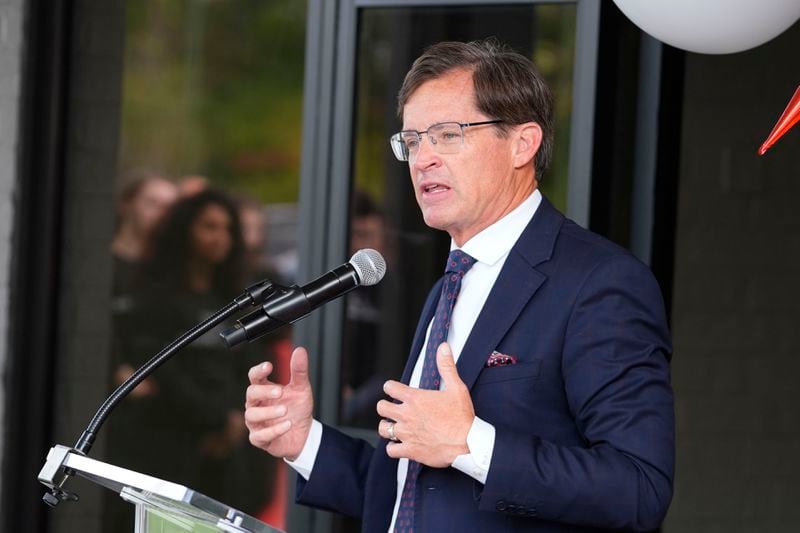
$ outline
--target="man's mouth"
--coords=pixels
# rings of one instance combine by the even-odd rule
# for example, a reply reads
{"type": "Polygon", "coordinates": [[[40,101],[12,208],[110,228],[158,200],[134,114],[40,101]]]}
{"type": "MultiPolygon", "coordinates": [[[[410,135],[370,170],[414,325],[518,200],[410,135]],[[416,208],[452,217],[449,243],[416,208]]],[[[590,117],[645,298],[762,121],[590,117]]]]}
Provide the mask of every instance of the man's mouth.
{"type": "Polygon", "coordinates": [[[444,191],[449,190],[449,187],[436,183],[431,183],[433,184],[424,185],[421,190],[425,193],[435,193],[444,191]]]}

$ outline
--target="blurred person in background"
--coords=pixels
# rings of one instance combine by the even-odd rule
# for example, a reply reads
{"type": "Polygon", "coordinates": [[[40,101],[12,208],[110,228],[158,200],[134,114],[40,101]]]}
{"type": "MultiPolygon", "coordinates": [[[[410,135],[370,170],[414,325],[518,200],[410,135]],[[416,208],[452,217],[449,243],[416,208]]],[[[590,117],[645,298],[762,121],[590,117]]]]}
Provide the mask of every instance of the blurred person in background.
{"type": "MultiPolygon", "coordinates": [[[[267,246],[269,230],[267,207],[254,198],[243,196],[237,199],[238,214],[241,222],[245,260],[245,270],[248,284],[264,280],[269,280],[278,284],[291,284],[290,280],[279,273],[273,265],[267,246]]],[[[288,498],[288,481],[287,464],[270,457],[273,474],[270,502],[257,513],[257,518],[278,528],[285,528],[286,522],[285,511],[288,498]]],[[[292,327],[284,327],[269,335],[265,340],[267,355],[274,365],[276,379],[284,383],[289,380],[289,365],[292,348],[292,327]]]]}
{"type": "MultiPolygon", "coordinates": [[[[116,387],[128,378],[135,369],[128,363],[130,356],[125,355],[122,339],[131,335],[133,303],[133,285],[149,252],[154,231],[170,208],[178,198],[178,187],[160,173],[147,170],[139,170],[131,173],[123,179],[125,183],[118,197],[116,210],[117,214],[115,230],[111,243],[111,250],[113,261],[113,279],[111,304],[112,324],[112,386],[116,387]]],[[[130,394],[144,396],[153,394],[153,380],[146,380],[130,394]]],[[[134,419],[129,420],[135,424],[134,419]]]]}
{"type": "MultiPolygon", "coordinates": [[[[179,196],[178,187],[161,173],[153,170],[135,170],[122,177],[122,187],[117,199],[115,228],[110,247],[112,258],[112,287],[111,304],[112,336],[110,389],[115,389],[133,374],[136,368],[130,362],[139,358],[124,352],[130,345],[125,341],[135,334],[134,317],[134,286],[141,275],[142,266],[152,247],[152,239],[157,227],[179,196]]],[[[129,444],[139,437],[148,415],[147,404],[157,391],[153,379],[147,378],[130,393],[130,397],[137,399],[126,402],[108,422],[109,457],[121,465],[134,465],[137,459],[137,450],[129,444]]],[[[115,496],[110,502],[109,515],[115,521],[106,529],[115,530],[127,526],[130,521],[130,506],[115,496]]]]}
{"type": "Polygon", "coordinates": [[[122,189],[117,202],[117,218],[115,231],[111,244],[111,249],[114,262],[114,295],[126,294],[130,288],[132,276],[146,254],[153,231],[168,209],[178,199],[178,189],[176,185],[158,173],[150,171],[140,171],[127,179],[127,184],[122,189]]]}
{"type": "MultiPolygon", "coordinates": [[[[382,383],[391,376],[379,371],[376,353],[380,353],[381,317],[381,297],[389,281],[381,284],[362,288],[347,295],[344,341],[346,348],[343,358],[342,424],[362,427],[373,427],[379,420],[375,411],[375,405],[383,396],[382,383]]],[[[350,255],[361,249],[374,249],[387,256],[385,221],[382,211],[370,195],[361,189],[353,192],[350,240],[350,255]]]]}
{"type": "Polygon", "coordinates": [[[245,269],[248,282],[254,282],[266,279],[280,283],[285,283],[271,263],[267,248],[268,228],[266,207],[255,199],[243,196],[236,199],[242,230],[245,259],[245,269]]]}
{"type": "MultiPolygon", "coordinates": [[[[228,350],[218,338],[218,328],[199,338],[166,363],[151,377],[153,394],[146,398],[129,398],[121,406],[116,420],[125,420],[126,408],[138,409],[139,434],[148,438],[112,443],[111,462],[184,485],[250,513],[256,513],[267,500],[270,484],[270,462],[248,447],[240,392],[247,368],[265,355],[228,350]],[[128,462],[114,460],[114,453],[128,462]]],[[[123,342],[124,352],[132,358],[125,363],[137,368],[168,343],[224,306],[243,291],[246,284],[244,246],[238,213],[234,202],[222,192],[208,189],[177,201],[155,234],[152,249],[136,286],[133,327],[123,342]]]]}
{"type": "Polygon", "coordinates": [[[184,175],[177,180],[177,185],[180,197],[184,198],[189,197],[209,189],[209,181],[205,176],[197,174],[193,174],[191,175],[184,175]]]}

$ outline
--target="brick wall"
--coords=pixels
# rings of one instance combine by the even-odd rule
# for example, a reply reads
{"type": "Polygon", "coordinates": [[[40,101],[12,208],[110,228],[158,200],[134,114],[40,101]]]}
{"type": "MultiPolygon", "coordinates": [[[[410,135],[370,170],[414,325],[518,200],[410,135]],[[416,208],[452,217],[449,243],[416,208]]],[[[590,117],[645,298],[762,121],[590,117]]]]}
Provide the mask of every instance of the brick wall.
{"type": "Polygon", "coordinates": [[[800,47],[800,23],[796,25],[777,39],[754,50],[726,56],[687,54],[673,308],[672,315],[675,348],[673,366],[678,436],[675,498],[664,529],[668,532],[791,531],[800,528],[800,389],[795,382],[800,371],[800,130],[789,133],[762,158],[755,153],[800,82],[797,60],[800,47]]]}
{"type": "MultiPolygon", "coordinates": [[[[0,0],[0,398],[4,397],[8,351],[7,338],[9,302],[9,277],[14,211],[14,197],[17,167],[18,127],[18,113],[20,101],[20,90],[24,0],[0,0]]],[[[0,427],[4,427],[5,404],[0,401],[0,427]]],[[[3,456],[3,439],[0,437],[0,463],[3,456]]],[[[0,479],[0,499],[3,488],[0,479]]]]}

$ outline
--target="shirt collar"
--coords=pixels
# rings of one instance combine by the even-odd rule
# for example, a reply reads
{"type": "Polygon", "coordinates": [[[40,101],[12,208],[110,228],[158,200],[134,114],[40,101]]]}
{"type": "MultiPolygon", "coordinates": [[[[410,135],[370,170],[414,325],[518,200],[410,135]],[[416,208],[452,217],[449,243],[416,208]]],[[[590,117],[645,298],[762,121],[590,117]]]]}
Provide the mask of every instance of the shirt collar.
{"type": "MultiPolygon", "coordinates": [[[[491,266],[507,255],[533,217],[541,202],[542,196],[537,188],[531,195],[513,210],[502,218],[480,232],[474,236],[462,246],[461,250],[473,257],[479,262],[491,266]]],[[[451,240],[450,250],[458,249],[455,242],[451,240]]]]}

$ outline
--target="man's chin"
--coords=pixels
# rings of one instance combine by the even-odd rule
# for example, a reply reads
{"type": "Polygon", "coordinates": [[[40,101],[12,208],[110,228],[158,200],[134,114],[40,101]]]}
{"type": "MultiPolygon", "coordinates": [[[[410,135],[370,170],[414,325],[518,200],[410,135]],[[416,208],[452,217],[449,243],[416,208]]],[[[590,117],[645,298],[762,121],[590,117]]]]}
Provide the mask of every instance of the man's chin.
{"type": "Polygon", "coordinates": [[[431,228],[443,231],[447,231],[451,224],[449,221],[449,218],[445,217],[440,213],[423,212],[423,219],[426,225],[431,228]]]}

